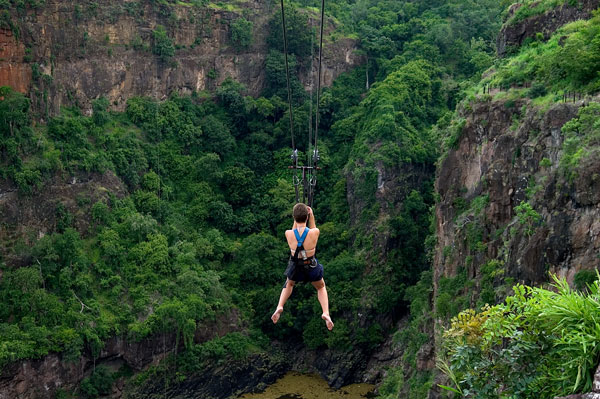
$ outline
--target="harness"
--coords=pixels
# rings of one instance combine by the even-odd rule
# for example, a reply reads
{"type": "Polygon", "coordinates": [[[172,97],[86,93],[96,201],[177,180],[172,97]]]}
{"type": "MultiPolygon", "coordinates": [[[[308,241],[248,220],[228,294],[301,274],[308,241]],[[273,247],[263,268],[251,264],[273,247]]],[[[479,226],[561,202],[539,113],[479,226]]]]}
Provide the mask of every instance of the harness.
{"type": "Polygon", "coordinates": [[[293,256],[291,258],[296,266],[300,266],[306,268],[306,269],[310,267],[313,268],[316,266],[316,261],[314,255],[309,257],[306,256],[306,252],[303,246],[305,240],[310,229],[306,226],[302,235],[298,231],[298,229],[294,229],[293,231],[298,243],[298,244],[293,256]],[[300,254],[303,257],[298,258],[300,254]]]}

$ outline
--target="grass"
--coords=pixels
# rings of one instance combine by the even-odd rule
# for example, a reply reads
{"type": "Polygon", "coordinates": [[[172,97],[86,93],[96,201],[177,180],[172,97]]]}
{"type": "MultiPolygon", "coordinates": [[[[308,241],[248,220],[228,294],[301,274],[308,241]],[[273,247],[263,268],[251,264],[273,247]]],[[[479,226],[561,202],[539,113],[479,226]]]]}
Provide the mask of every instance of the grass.
{"type": "Polygon", "coordinates": [[[575,6],[579,4],[579,0],[546,0],[542,1],[536,0],[526,0],[521,2],[524,5],[518,9],[513,16],[506,21],[505,25],[513,25],[531,17],[543,14],[550,10],[563,5],[575,6]]]}
{"type": "Polygon", "coordinates": [[[550,398],[578,392],[587,392],[592,388],[593,376],[600,351],[600,328],[597,321],[600,316],[600,281],[588,283],[586,293],[571,289],[565,280],[553,276],[554,282],[549,289],[518,285],[514,287],[514,294],[503,303],[492,307],[484,307],[479,313],[469,309],[452,320],[452,326],[444,332],[445,357],[448,361],[442,371],[453,380],[457,390],[469,390],[474,397],[485,398],[495,398],[495,390],[501,387],[508,397],[523,397],[550,398]]]}
{"type": "Polygon", "coordinates": [[[589,71],[595,71],[598,67],[597,49],[595,43],[600,35],[597,28],[600,24],[600,15],[586,21],[580,20],[563,26],[545,43],[534,41],[522,47],[519,53],[505,60],[497,67],[497,71],[490,77],[489,83],[496,87],[508,88],[514,85],[521,86],[535,81],[545,85],[548,90],[556,92],[563,90],[586,92],[594,92],[599,88],[598,77],[589,71]]]}
{"type": "Polygon", "coordinates": [[[242,8],[236,5],[232,4],[225,4],[221,2],[215,3],[212,2],[207,5],[210,8],[218,10],[222,10],[230,12],[240,13],[242,12],[242,8]]]}
{"type": "Polygon", "coordinates": [[[548,93],[548,94],[544,96],[538,97],[532,100],[532,105],[539,107],[545,110],[546,110],[553,104],[560,102],[562,99],[562,94],[560,93],[548,93]]]}

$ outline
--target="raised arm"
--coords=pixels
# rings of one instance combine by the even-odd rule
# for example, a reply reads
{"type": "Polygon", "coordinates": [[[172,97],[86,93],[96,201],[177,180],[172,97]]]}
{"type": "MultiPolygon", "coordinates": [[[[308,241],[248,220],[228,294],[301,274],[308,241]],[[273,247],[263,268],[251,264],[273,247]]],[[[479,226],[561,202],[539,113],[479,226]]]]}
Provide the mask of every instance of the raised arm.
{"type": "Polygon", "coordinates": [[[309,213],[309,217],[308,224],[307,224],[310,229],[312,229],[316,228],[316,224],[314,215],[313,211],[311,207],[308,207],[309,213]]]}

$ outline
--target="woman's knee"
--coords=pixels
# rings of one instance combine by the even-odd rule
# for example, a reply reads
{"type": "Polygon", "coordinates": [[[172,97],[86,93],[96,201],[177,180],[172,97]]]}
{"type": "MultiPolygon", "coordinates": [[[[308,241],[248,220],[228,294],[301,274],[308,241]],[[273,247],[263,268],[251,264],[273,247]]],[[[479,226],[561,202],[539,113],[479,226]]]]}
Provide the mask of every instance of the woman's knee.
{"type": "Polygon", "coordinates": [[[325,283],[323,279],[320,280],[315,282],[312,282],[312,285],[318,290],[325,288],[325,283]]]}
{"type": "Polygon", "coordinates": [[[286,284],[286,286],[293,287],[295,285],[295,281],[291,280],[288,277],[286,284]]]}

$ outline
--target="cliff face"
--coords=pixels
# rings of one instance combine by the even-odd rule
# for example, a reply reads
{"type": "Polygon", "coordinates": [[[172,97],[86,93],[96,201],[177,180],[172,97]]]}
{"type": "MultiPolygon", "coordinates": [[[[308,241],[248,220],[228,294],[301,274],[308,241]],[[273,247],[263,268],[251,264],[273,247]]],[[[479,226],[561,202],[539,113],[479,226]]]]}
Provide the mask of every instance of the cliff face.
{"type": "Polygon", "coordinates": [[[56,231],[56,227],[59,217],[56,210],[61,208],[73,216],[74,227],[84,235],[89,231],[91,208],[96,201],[108,198],[110,192],[120,199],[128,192],[122,181],[111,172],[107,172],[103,174],[82,174],[69,178],[57,176],[51,180],[51,184],[46,185],[40,194],[33,197],[27,197],[19,194],[15,187],[5,180],[0,183],[0,255],[8,266],[28,265],[32,260],[26,257],[30,255],[19,255],[12,250],[15,241],[22,240],[27,244],[31,244],[45,235],[56,231]]]}
{"type": "Polygon", "coordinates": [[[466,120],[457,148],[450,151],[439,167],[436,187],[442,199],[436,207],[438,244],[435,256],[435,281],[442,276],[454,276],[461,267],[466,267],[468,276],[476,279],[481,276],[480,266],[492,259],[497,259],[504,265],[503,275],[524,284],[538,284],[548,280],[548,271],[566,277],[572,282],[576,271],[600,267],[600,260],[597,255],[600,245],[600,182],[598,178],[600,159],[590,156],[577,167],[577,179],[566,178],[559,165],[563,152],[564,136],[561,130],[565,123],[577,116],[577,111],[585,102],[555,105],[546,111],[533,107],[525,99],[514,104],[504,101],[487,101],[474,103],[470,112],[464,114],[466,120]],[[539,216],[539,220],[519,218],[517,206],[527,202],[539,216]]]}
{"type": "MultiPolygon", "coordinates": [[[[597,147],[593,145],[581,151],[586,153],[575,166],[564,167],[567,146],[563,126],[577,116],[580,109],[588,104],[588,100],[574,103],[562,103],[543,108],[533,106],[529,100],[491,100],[488,96],[471,103],[460,112],[465,122],[456,145],[438,165],[436,188],[440,198],[435,210],[437,226],[437,244],[434,261],[434,300],[437,331],[452,314],[445,309],[454,306],[458,310],[503,300],[515,283],[538,285],[548,282],[550,273],[566,278],[572,286],[579,271],[599,269],[600,265],[600,161],[597,147]],[[459,281],[465,284],[456,288],[459,281]]],[[[433,391],[431,398],[440,397],[433,391]]]]}
{"type": "MultiPolygon", "coordinates": [[[[7,85],[31,95],[35,108],[55,113],[63,106],[77,105],[89,110],[91,100],[103,96],[107,97],[115,109],[122,110],[128,98],[135,96],[149,96],[162,100],[173,92],[188,94],[197,91],[215,89],[227,76],[243,83],[250,95],[259,95],[265,84],[265,61],[267,54],[266,38],[268,20],[275,11],[270,2],[246,1],[228,9],[210,6],[173,5],[169,7],[145,1],[137,2],[126,1],[114,2],[105,0],[96,2],[56,1],[49,0],[42,8],[15,13],[12,18],[20,36],[14,36],[10,30],[0,30],[0,47],[3,51],[0,64],[0,86],[7,85]],[[243,15],[253,23],[253,43],[248,49],[238,51],[231,45],[230,23],[243,15]],[[159,25],[163,25],[176,48],[174,56],[168,60],[162,60],[152,53],[153,31],[159,25]]],[[[361,58],[354,54],[355,40],[341,39],[328,45],[324,52],[323,82],[328,86],[336,76],[361,62],[361,58]]],[[[301,78],[307,83],[310,77],[307,70],[301,78]]]]}
{"type": "MultiPolygon", "coordinates": [[[[369,183],[348,173],[346,181],[347,187],[347,197],[350,213],[350,219],[355,226],[361,224],[365,227],[367,232],[373,235],[373,255],[370,259],[369,266],[373,267],[377,264],[383,264],[388,260],[389,251],[401,245],[401,240],[390,234],[388,222],[392,218],[398,215],[402,209],[402,204],[413,190],[421,190],[425,183],[430,180],[434,172],[434,166],[427,164],[402,164],[398,166],[386,166],[381,162],[377,162],[375,166],[376,171],[377,187],[375,191],[375,203],[378,210],[375,218],[365,222],[361,220],[361,216],[370,204],[357,193],[361,188],[369,183]]],[[[377,148],[371,150],[376,153],[377,148]]]]}
{"type": "MultiPolygon", "coordinates": [[[[16,398],[25,399],[54,398],[58,389],[69,391],[76,389],[83,378],[87,377],[100,365],[104,366],[115,372],[124,366],[136,372],[156,364],[175,349],[178,342],[181,346],[181,341],[176,339],[176,333],[166,333],[152,336],[137,342],[133,341],[121,336],[116,336],[108,340],[95,360],[90,351],[86,351],[77,359],[65,359],[63,354],[50,354],[41,359],[21,361],[10,364],[0,371],[0,399],[11,399],[16,398]]],[[[235,311],[220,316],[214,321],[198,327],[195,334],[194,342],[201,343],[239,329],[240,322],[235,311]]],[[[122,376],[113,385],[111,397],[120,398],[131,389],[125,385],[126,379],[122,376]]],[[[236,379],[229,379],[225,376],[221,379],[234,390],[236,385],[236,379]]],[[[273,371],[276,375],[283,374],[282,370],[273,371]]]]}
{"type": "Polygon", "coordinates": [[[519,3],[513,4],[509,10],[508,23],[504,25],[497,39],[497,50],[498,56],[503,57],[509,52],[510,48],[518,48],[528,38],[535,39],[539,32],[542,35],[545,41],[560,27],[568,23],[581,19],[589,19],[592,12],[600,6],[600,0],[584,0],[578,1],[576,5],[571,5],[567,2],[559,7],[554,8],[544,13],[524,20],[516,23],[511,23],[510,19],[514,14],[518,10],[522,7],[529,7],[533,8],[539,6],[540,2],[535,2],[528,5],[524,5],[519,3]]]}
{"type": "Polygon", "coordinates": [[[7,85],[23,93],[27,92],[29,86],[31,82],[31,68],[22,61],[25,54],[25,47],[23,43],[16,38],[11,30],[0,29],[0,85],[7,85]]]}

